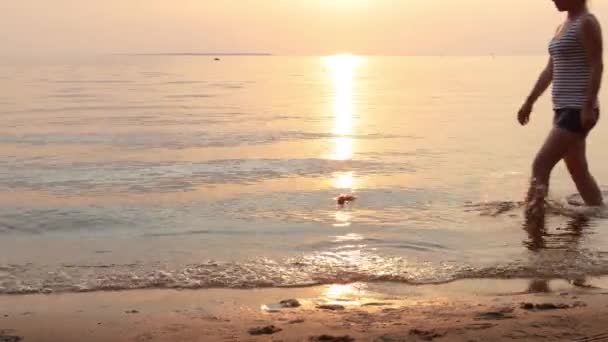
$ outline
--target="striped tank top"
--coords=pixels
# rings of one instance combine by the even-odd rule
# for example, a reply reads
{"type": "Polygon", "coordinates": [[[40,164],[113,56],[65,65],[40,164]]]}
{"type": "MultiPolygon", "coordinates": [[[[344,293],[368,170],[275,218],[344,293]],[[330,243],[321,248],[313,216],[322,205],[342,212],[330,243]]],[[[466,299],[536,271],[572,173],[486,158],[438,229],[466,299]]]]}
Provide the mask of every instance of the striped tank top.
{"type": "MultiPolygon", "coordinates": [[[[582,20],[585,15],[581,15],[580,17],[575,19],[567,30],[561,37],[555,37],[551,42],[549,46],[549,52],[551,56],[553,64],[553,81],[552,96],[554,109],[560,109],[567,108],[582,109],[587,101],[587,92],[591,76],[591,68],[588,62],[586,52],[580,38],[580,28],[582,20]]],[[[597,98],[594,105],[597,107],[597,98]]]]}

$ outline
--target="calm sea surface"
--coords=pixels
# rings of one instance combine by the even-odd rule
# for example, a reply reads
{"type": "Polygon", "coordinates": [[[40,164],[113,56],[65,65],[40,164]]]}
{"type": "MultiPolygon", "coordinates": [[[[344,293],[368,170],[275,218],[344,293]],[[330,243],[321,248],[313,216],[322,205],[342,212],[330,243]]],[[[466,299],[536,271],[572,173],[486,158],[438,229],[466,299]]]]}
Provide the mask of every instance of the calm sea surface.
{"type": "MultiPolygon", "coordinates": [[[[530,126],[521,129],[516,122],[516,112],[546,60],[542,57],[222,57],[219,62],[205,56],[105,56],[67,60],[1,60],[0,68],[0,293],[17,293],[163,287],[186,288],[292,286],[357,281],[431,283],[463,278],[537,277],[574,279],[608,274],[608,216],[599,211],[579,218],[586,209],[568,204],[576,190],[561,163],[553,175],[550,213],[543,234],[529,234],[524,230],[520,204],[526,186],[531,160],[551,126],[552,113],[547,95],[537,106],[530,126]],[[354,194],[356,201],[340,208],[334,199],[341,194],[354,194]]],[[[601,185],[608,183],[608,124],[601,122],[589,138],[590,167],[601,185]]]]}

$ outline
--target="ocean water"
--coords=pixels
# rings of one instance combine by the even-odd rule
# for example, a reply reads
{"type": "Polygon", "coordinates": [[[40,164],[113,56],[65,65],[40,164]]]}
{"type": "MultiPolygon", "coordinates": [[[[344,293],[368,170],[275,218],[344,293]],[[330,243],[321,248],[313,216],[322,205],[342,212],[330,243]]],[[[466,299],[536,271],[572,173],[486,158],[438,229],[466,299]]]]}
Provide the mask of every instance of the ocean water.
{"type": "MultiPolygon", "coordinates": [[[[386,281],[415,284],[446,282],[454,279],[531,277],[576,280],[608,274],[608,216],[603,210],[591,210],[575,205],[575,188],[561,163],[553,174],[550,209],[544,232],[530,233],[523,225],[521,202],[529,175],[530,162],[550,128],[552,115],[547,95],[538,103],[530,125],[522,129],[516,122],[516,111],[545,62],[545,57],[358,57],[349,55],[328,57],[222,57],[219,62],[208,56],[106,56],[45,60],[0,60],[0,293],[83,291],[157,287],[176,288],[297,286],[360,281],[386,281]],[[342,207],[335,202],[339,194],[353,194],[357,200],[342,207]]],[[[608,125],[601,122],[588,139],[590,166],[600,184],[608,183],[608,125]]]]}

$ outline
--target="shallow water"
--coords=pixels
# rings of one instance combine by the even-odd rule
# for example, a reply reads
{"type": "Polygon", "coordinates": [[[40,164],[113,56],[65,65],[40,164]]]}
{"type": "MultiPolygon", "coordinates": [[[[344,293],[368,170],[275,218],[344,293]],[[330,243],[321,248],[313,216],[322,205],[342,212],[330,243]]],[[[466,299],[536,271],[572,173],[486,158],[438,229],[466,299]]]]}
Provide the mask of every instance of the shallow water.
{"type": "MultiPolygon", "coordinates": [[[[568,203],[575,189],[561,164],[554,173],[550,210],[543,234],[529,234],[524,228],[519,203],[525,190],[530,162],[551,125],[551,113],[547,97],[537,106],[531,125],[523,130],[515,122],[515,113],[545,60],[540,57],[225,57],[218,62],[209,57],[109,56],[55,61],[0,61],[0,113],[3,119],[0,136],[0,293],[12,293],[160,287],[230,287],[299,286],[322,283],[378,280],[414,283],[433,283],[473,277],[537,277],[573,279],[608,274],[606,212],[592,212],[568,203]],[[351,192],[357,199],[344,207],[337,206],[335,197],[351,192]]],[[[600,123],[588,140],[591,168],[601,184],[608,178],[603,146],[608,146],[607,126],[600,123]]]]}

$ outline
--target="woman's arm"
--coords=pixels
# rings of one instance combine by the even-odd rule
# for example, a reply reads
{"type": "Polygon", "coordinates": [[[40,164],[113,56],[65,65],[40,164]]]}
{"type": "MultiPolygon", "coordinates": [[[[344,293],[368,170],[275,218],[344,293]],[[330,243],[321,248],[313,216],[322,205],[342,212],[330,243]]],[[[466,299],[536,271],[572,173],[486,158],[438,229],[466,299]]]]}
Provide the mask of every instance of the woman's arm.
{"type": "Polygon", "coordinates": [[[586,103],[583,109],[581,118],[583,127],[589,127],[593,125],[597,119],[595,113],[596,101],[601,85],[603,70],[603,44],[600,24],[595,17],[591,15],[587,15],[583,19],[581,27],[581,40],[586,52],[588,62],[591,68],[591,75],[587,91],[586,103]]]}
{"type": "Polygon", "coordinates": [[[518,120],[520,124],[525,125],[529,121],[529,117],[532,111],[533,106],[538,99],[546,90],[550,85],[553,79],[553,63],[551,57],[546,66],[539,76],[532,90],[528,96],[525,102],[522,106],[518,114],[518,120]]]}
{"type": "Polygon", "coordinates": [[[553,78],[553,63],[551,58],[550,58],[545,68],[541,73],[534,87],[528,97],[526,101],[533,105],[538,99],[546,90],[552,82],[553,78]]]}

